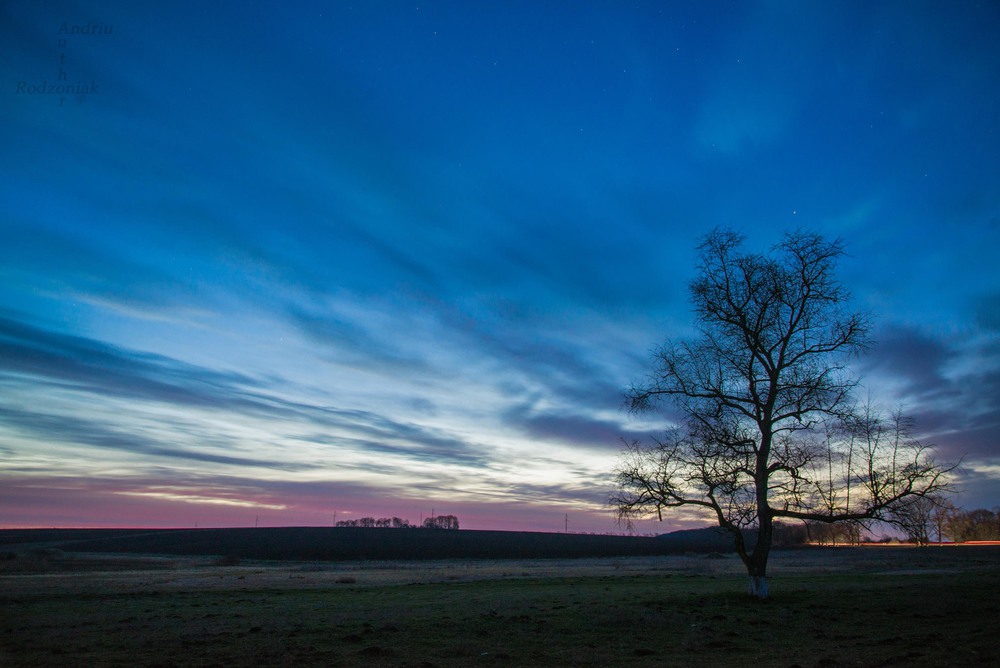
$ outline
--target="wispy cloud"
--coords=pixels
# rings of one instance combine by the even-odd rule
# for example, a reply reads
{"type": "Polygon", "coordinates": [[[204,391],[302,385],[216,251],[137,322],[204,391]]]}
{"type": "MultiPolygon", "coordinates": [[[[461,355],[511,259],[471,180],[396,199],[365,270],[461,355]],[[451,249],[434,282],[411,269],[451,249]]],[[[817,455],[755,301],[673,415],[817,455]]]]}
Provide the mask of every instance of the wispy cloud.
{"type": "Polygon", "coordinates": [[[896,325],[883,328],[878,345],[866,362],[867,374],[891,388],[893,399],[899,401],[904,411],[915,417],[917,429],[945,451],[951,459],[995,453],[997,446],[996,434],[1000,423],[1000,346],[991,334],[981,335],[972,330],[962,335],[933,334],[923,329],[896,325]]]}
{"type": "Polygon", "coordinates": [[[286,510],[287,506],[283,504],[272,504],[246,499],[204,495],[203,491],[197,491],[157,488],[147,491],[118,491],[114,493],[123,496],[140,497],[168,501],[174,501],[198,505],[213,505],[232,506],[236,507],[279,511],[286,510]]]}
{"type": "Polygon", "coordinates": [[[130,351],[82,336],[54,332],[8,317],[0,317],[0,373],[29,375],[41,380],[103,395],[136,398],[186,405],[223,407],[238,405],[243,407],[268,408],[265,402],[252,399],[244,388],[258,387],[258,382],[240,374],[215,372],[160,355],[130,351]]]}
{"type": "Polygon", "coordinates": [[[102,422],[73,415],[50,414],[0,407],[0,422],[42,442],[59,442],[113,450],[140,456],[143,460],[155,463],[157,459],[180,459],[198,463],[292,471],[302,470],[310,467],[277,459],[267,460],[227,455],[200,448],[194,449],[169,446],[148,435],[121,431],[121,427],[114,427],[102,422]]]}

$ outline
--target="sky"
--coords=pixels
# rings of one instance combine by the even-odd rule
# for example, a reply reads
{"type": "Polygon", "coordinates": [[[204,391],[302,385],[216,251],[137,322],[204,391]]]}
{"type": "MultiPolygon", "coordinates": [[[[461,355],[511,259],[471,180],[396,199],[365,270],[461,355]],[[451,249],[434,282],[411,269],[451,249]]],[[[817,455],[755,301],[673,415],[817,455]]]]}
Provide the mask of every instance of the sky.
{"type": "MultiPolygon", "coordinates": [[[[642,438],[664,425],[660,416],[634,417],[622,408],[625,387],[649,373],[655,345],[693,331],[687,285],[695,276],[698,239],[720,225],[744,232],[749,248],[764,251],[799,227],[844,240],[849,253],[838,269],[856,307],[874,315],[876,346],[855,365],[865,395],[886,406],[901,405],[944,462],[960,460],[958,506],[1000,506],[1000,4],[986,1],[926,2],[256,2],[3,0],[0,11],[0,527],[168,527],[325,525],[366,516],[419,520],[433,513],[457,515],[464,529],[621,532],[607,503],[621,439],[642,438]]],[[[694,525],[694,518],[637,525],[650,533],[694,525]]]]}

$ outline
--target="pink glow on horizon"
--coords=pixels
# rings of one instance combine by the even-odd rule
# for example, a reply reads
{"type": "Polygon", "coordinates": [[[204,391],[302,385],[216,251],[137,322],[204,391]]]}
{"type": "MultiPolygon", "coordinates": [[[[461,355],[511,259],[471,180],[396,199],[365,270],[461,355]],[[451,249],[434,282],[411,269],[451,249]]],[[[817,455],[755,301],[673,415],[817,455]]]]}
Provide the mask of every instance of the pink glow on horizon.
{"type": "MultiPolygon", "coordinates": [[[[372,517],[399,517],[416,524],[432,514],[458,516],[462,529],[479,530],[558,532],[591,533],[624,533],[610,513],[585,510],[570,511],[524,504],[481,504],[466,502],[450,503],[439,500],[391,499],[372,492],[326,499],[316,494],[279,494],[262,488],[253,499],[259,506],[224,505],[236,497],[231,490],[197,490],[197,499],[217,498],[224,503],[182,501],[175,497],[149,496],[149,488],[112,481],[58,478],[36,479],[2,476],[0,480],[0,528],[196,528],[307,526],[332,526],[335,521],[372,517]]],[[[663,533],[679,528],[673,524],[643,524],[638,533],[663,533]]]]}

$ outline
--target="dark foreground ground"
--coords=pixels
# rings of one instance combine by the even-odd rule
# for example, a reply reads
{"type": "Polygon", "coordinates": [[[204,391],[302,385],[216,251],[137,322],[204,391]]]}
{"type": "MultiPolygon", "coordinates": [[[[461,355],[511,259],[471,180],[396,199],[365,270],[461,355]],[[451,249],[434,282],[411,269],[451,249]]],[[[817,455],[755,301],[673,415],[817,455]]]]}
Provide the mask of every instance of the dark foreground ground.
{"type": "Polygon", "coordinates": [[[1000,666],[1000,547],[973,547],[805,549],[775,553],[772,562],[772,599],[761,604],[748,601],[738,560],[718,553],[614,558],[307,562],[240,561],[228,558],[130,555],[37,549],[0,563],[0,666],[730,666],[1000,666]]]}
{"type": "Polygon", "coordinates": [[[227,557],[272,560],[411,560],[453,558],[490,559],[661,555],[689,551],[732,551],[732,539],[717,529],[703,529],[680,531],[655,537],[638,537],[614,535],[526,532],[366,528],[285,527],[277,528],[181,529],[46,529],[0,530],[0,556],[43,548],[92,553],[155,554],[186,556],[203,555],[223,555],[227,557]]]}

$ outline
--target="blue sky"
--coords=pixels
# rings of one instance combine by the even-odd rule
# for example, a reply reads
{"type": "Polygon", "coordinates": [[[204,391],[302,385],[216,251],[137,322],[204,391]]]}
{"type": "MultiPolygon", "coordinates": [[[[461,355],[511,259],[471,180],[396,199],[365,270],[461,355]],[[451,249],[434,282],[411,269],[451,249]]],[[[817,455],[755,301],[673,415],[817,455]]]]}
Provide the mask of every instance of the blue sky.
{"type": "Polygon", "coordinates": [[[687,291],[699,238],[718,225],[739,228],[761,250],[799,226],[846,240],[850,254],[840,268],[858,306],[875,314],[877,347],[856,365],[873,397],[889,406],[900,402],[944,459],[964,458],[959,505],[990,508],[1000,503],[1000,101],[1000,9],[995,3],[839,2],[560,3],[312,2],[11,2],[0,4],[0,148],[0,526],[168,526],[329,524],[336,518],[457,514],[466,528],[563,530],[617,531],[605,504],[620,437],[635,438],[658,426],[622,412],[622,390],[647,371],[653,346],[691,331],[687,291]],[[38,93],[47,85],[80,85],[92,93],[38,93]]]}

